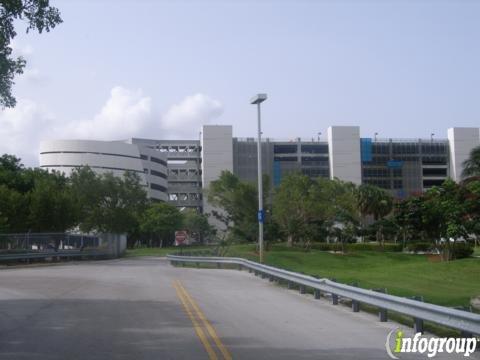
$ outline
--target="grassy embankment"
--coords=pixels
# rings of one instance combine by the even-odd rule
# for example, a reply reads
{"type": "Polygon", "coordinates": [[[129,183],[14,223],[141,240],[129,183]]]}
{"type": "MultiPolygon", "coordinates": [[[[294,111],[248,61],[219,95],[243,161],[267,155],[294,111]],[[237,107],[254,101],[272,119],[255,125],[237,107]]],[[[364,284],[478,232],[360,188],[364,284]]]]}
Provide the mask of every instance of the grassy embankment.
{"type": "MultiPolygon", "coordinates": [[[[471,298],[480,295],[480,258],[472,258],[446,262],[433,262],[423,255],[414,255],[398,253],[388,253],[368,251],[358,251],[345,254],[336,254],[315,250],[307,252],[297,248],[288,248],[283,245],[271,246],[266,255],[266,262],[271,265],[298,272],[329,278],[335,278],[338,282],[349,284],[356,281],[361,288],[387,288],[388,293],[400,296],[422,295],[427,302],[448,306],[467,306],[471,298]]],[[[242,257],[258,261],[254,245],[235,245],[230,248],[228,255],[242,257]]],[[[139,249],[128,251],[127,256],[135,256],[152,255],[161,256],[178,250],[178,248],[168,249],[139,249]]]]}

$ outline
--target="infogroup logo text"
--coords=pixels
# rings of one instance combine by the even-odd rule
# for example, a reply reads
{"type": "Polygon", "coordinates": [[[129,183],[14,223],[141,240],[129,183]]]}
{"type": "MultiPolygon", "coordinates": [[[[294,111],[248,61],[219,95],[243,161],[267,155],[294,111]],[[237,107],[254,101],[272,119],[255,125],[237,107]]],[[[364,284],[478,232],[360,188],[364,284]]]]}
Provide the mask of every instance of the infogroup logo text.
{"type": "Polygon", "coordinates": [[[429,358],[433,358],[439,353],[458,354],[462,354],[466,357],[468,357],[476,350],[478,339],[474,337],[468,338],[452,338],[454,337],[445,338],[425,337],[420,333],[416,333],[413,338],[404,336],[404,332],[399,329],[394,329],[388,334],[385,346],[388,354],[393,359],[400,359],[397,355],[404,353],[415,353],[426,354],[429,358]],[[392,349],[390,342],[394,332],[396,332],[395,341],[392,349]]]}

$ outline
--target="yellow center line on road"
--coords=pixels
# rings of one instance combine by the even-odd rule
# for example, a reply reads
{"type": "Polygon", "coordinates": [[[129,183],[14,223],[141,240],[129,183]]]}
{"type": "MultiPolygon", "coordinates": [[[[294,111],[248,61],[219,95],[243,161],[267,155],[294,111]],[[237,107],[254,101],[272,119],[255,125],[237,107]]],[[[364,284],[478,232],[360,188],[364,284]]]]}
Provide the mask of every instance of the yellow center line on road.
{"type": "Polygon", "coordinates": [[[231,355],[225,346],[222,342],[215,329],[207,319],[203,312],[202,312],[197,304],[180,282],[181,281],[177,281],[178,286],[183,292],[183,293],[196,313],[203,323],[208,333],[215,343],[218,348],[222,354],[225,360],[233,360],[231,355]]]}
{"type": "Polygon", "coordinates": [[[232,357],[215,330],[212,324],[208,321],[206,317],[197,304],[190,295],[180,281],[178,283],[179,287],[183,290],[185,296],[188,300],[202,321],[205,327],[215,343],[222,354],[225,360],[232,360],[232,357]]]}
{"type": "Polygon", "coordinates": [[[182,285],[177,281],[173,281],[173,285],[180,300],[185,310],[193,325],[194,329],[196,333],[203,345],[208,354],[210,360],[216,360],[218,359],[216,354],[210,343],[201,326],[195,317],[192,310],[188,304],[188,302],[184,296],[180,287],[182,285]]]}

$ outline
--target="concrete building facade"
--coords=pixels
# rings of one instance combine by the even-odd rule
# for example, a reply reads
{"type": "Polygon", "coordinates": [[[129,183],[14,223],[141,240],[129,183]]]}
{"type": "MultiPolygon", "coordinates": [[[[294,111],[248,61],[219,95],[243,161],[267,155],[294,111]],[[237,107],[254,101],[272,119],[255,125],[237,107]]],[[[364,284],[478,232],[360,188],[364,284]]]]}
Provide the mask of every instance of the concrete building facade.
{"type": "MultiPolygon", "coordinates": [[[[292,172],[299,172],[313,178],[320,176],[348,181],[358,184],[365,183],[376,185],[390,192],[396,197],[403,198],[420,193],[433,186],[439,185],[448,177],[460,182],[463,163],[473,148],[480,145],[480,128],[450,128],[446,139],[383,139],[361,138],[359,126],[331,126],[327,132],[327,141],[316,139],[303,140],[299,138],[279,141],[266,138],[262,139],[262,157],[264,173],[269,175],[272,187],[278,186],[284,176],[292,172]]],[[[255,138],[234,138],[231,125],[204,125],[198,139],[178,140],[146,139],[134,138],[128,141],[91,141],[69,140],[48,141],[41,144],[40,167],[68,172],[77,166],[88,165],[98,172],[110,171],[119,176],[128,170],[138,173],[152,198],[168,202],[180,208],[193,208],[208,214],[215,210],[208,202],[206,194],[211,182],[217,179],[224,170],[231,171],[243,180],[257,183],[257,144],[255,138]]],[[[211,217],[212,221],[218,228],[222,227],[211,217]]]]}
{"type": "Polygon", "coordinates": [[[123,176],[126,171],[135,172],[140,178],[141,184],[145,187],[149,198],[162,201],[167,201],[167,160],[165,156],[149,148],[139,146],[123,141],[66,140],[41,141],[39,161],[41,168],[62,172],[69,176],[74,169],[80,167],[88,165],[95,172],[101,174],[110,172],[117,176],[123,176]]]}

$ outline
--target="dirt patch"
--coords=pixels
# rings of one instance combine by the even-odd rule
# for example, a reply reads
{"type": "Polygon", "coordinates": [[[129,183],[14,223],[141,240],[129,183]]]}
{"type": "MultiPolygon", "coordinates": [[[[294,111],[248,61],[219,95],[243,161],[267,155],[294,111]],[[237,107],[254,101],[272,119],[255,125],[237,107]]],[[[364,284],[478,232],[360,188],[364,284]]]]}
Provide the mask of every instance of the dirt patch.
{"type": "Polygon", "coordinates": [[[426,255],[428,260],[430,261],[428,262],[441,262],[442,260],[442,256],[439,254],[428,254],[426,255]]]}

